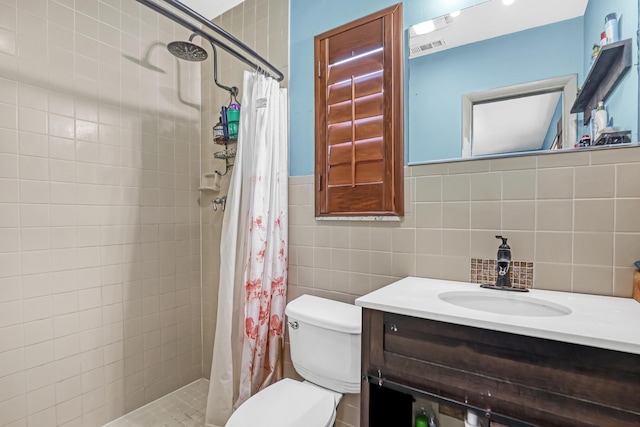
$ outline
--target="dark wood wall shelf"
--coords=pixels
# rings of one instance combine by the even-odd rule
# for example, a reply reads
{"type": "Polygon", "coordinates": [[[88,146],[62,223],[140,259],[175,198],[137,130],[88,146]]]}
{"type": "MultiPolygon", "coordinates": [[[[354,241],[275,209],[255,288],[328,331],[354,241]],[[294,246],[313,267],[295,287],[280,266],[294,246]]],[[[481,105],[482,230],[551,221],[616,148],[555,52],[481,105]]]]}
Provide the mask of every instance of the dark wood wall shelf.
{"type": "Polygon", "coordinates": [[[596,108],[599,101],[604,101],[615,87],[620,80],[628,71],[632,64],[632,43],[631,39],[627,39],[603,46],[599,54],[591,68],[572,108],[570,113],[584,113],[584,124],[589,122],[592,110],[596,108]]]}

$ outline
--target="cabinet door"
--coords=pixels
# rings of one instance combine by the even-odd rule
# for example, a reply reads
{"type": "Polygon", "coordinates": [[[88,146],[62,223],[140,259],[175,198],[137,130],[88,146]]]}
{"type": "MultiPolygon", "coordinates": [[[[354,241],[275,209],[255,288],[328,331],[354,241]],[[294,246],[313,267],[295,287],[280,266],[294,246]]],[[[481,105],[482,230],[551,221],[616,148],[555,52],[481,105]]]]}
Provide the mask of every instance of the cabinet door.
{"type": "Polygon", "coordinates": [[[363,309],[363,346],[362,351],[363,375],[379,376],[385,381],[464,404],[485,409],[490,413],[535,425],[548,427],[611,426],[640,426],[640,355],[435,321],[363,309]]]}

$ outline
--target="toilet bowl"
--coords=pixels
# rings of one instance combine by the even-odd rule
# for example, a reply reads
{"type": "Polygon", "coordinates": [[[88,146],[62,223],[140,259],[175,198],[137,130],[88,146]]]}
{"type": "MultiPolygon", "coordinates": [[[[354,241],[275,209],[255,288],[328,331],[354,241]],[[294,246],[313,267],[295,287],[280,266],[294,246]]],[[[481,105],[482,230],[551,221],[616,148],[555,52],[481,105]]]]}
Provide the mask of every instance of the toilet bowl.
{"type": "Polygon", "coordinates": [[[249,427],[253,426],[268,427],[333,427],[336,417],[336,408],[344,393],[360,393],[360,383],[361,307],[308,295],[304,295],[288,303],[286,310],[292,362],[296,370],[306,381],[298,381],[287,378],[273,384],[260,391],[246,401],[234,412],[224,427],[249,427]]]}
{"type": "Polygon", "coordinates": [[[287,378],[275,383],[256,394],[243,403],[232,415],[224,427],[246,427],[250,426],[271,427],[332,427],[336,417],[336,406],[342,396],[307,382],[301,382],[287,378]]]}

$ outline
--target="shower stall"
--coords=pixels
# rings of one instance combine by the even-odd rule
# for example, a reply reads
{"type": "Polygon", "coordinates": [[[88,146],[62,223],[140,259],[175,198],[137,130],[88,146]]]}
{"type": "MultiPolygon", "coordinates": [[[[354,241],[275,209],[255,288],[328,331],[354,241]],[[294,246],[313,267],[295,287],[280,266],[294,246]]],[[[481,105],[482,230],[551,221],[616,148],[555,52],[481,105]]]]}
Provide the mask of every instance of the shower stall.
{"type": "MultiPolygon", "coordinates": [[[[252,69],[220,46],[216,71],[211,60],[200,62],[179,61],[165,49],[170,42],[193,38],[213,56],[210,42],[199,33],[134,0],[101,0],[30,2],[0,0],[0,426],[101,426],[137,409],[174,392],[182,402],[196,400],[210,374],[216,311],[222,211],[213,212],[210,201],[227,193],[231,173],[222,179],[218,193],[199,191],[203,173],[224,169],[224,161],[215,158],[211,130],[218,119],[219,106],[229,102],[229,91],[216,86],[213,79],[230,88],[241,87],[243,69],[252,69]],[[189,392],[180,388],[195,383],[189,392]]],[[[287,74],[287,0],[248,0],[213,20],[287,74]]],[[[197,417],[179,419],[166,406],[164,412],[179,424],[198,425],[197,417]]]]}

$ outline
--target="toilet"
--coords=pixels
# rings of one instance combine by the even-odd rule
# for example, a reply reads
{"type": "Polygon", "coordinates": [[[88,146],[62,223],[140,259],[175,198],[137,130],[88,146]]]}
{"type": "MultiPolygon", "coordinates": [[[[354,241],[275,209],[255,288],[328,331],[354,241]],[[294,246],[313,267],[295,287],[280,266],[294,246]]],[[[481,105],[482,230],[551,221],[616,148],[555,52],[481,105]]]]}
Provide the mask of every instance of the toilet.
{"type": "Polygon", "coordinates": [[[329,427],[334,424],[336,416],[336,408],[344,393],[360,393],[361,339],[361,307],[309,295],[303,295],[287,304],[285,311],[287,315],[291,357],[295,369],[306,381],[284,379],[273,384],[262,390],[247,400],[233,413],[224,427],[245,427],[250,426],[273,427],[329,427]]]}

